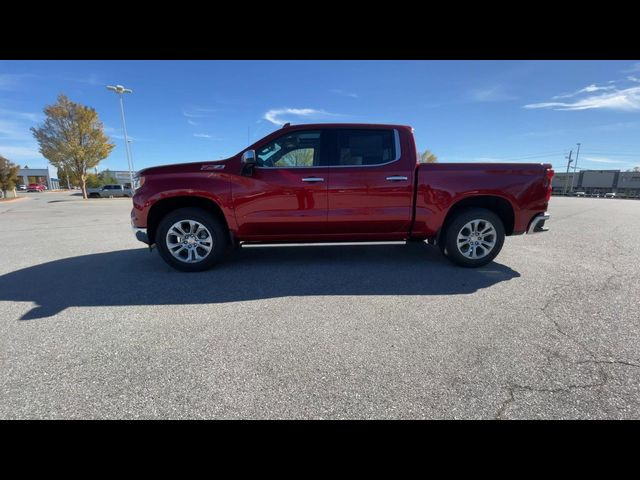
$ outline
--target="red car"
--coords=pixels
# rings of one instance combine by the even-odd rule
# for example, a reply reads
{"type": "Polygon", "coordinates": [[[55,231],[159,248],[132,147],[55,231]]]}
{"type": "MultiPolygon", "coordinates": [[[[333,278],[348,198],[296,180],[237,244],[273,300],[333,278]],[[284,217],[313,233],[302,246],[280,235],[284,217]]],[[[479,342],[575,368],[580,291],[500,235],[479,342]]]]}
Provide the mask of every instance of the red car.
{"type": "Polygon", "coordinates": [[[157,247],[161,256],[170,265],[182,271],[200,271],[210,267],[220,260],[226,248],[244,243],[367,241],[427,241],[438,246],[444,255],[456,264],[466,267],[478,267],[492,261],[500,251],[506,236],[545,231],[553,171],[550,164],[498,163],[446,163],[420,164],[411,126],[364,124],[320,124],[291,126],[287,125],[226,160],[152,167],[139,172],[139,188],[134,195],[131,219],[136,237],[146,244],[157,247]]]}
{"type": "Polygon", "coordinates": [[[27,191],[30,192],[42,192],[46,189],[45,188],[43,185],[39,184],[29,184],[27,188],[27,191]]]}

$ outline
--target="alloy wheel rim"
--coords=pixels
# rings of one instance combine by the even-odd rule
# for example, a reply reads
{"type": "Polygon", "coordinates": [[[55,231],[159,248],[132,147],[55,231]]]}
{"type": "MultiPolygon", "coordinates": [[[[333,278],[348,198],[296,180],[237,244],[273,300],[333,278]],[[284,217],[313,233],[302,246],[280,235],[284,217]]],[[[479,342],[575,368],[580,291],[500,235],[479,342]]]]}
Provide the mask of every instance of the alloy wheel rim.
{"type": "Polygon", "coordinates": [[[475,260],[483,258],[490,254],[496,245],[497,235],[496,229],[489,221],[482,219],[474,219],[465,224],[458,233],[457,240],[457,247],[460,253],[466,258],[475,260]]]}
{"type": "Polygon", "coordinates": [[[215,241],[209,230],[201,223],[195,220],[189,219],[185,219],[174,223],[168,230],[166,236],[166,246],[173,257],[184,263],[197,263],[203,261],[211,252],[215,245],[215,241]]]}

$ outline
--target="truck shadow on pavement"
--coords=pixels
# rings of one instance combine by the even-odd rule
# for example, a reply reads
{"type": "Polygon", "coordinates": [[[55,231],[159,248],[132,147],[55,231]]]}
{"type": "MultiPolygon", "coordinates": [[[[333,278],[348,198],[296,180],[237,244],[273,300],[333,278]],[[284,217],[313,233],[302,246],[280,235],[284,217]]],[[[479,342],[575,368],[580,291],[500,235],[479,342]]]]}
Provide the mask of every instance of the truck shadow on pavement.
{"type": "Polygon", "coordinates": [[[452,266],[436,248],[425,243],[408,244],[304,246],[266,246],[241,248],[212,270],[196,273],[179,272],[166,265],[155,251],[150,253],[145,249],[123,250],[62,259],[26,268],[0,276],[0,301],[34,302],[38,305],[22,316],[21,320],[39,319],[55,315],[68,307],[148,305],[186,305],[209,304],[283,297],[347,295],[444,295],[467,294],[521,276],[518,272],[496,262],[477,269],[468,269],[452,266]]]}

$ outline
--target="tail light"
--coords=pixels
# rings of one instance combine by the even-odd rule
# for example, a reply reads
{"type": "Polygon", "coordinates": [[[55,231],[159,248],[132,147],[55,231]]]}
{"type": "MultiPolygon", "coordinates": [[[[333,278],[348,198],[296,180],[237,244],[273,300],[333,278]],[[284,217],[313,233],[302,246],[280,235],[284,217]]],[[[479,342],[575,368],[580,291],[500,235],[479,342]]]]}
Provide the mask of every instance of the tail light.
{"type": "Polygon", "coordinates": [[[545,199],[547,201],[549,201],[551,196],[552,190],[552,179],[555,173],[553,169],[549,168],[547,168],[545,174],[544,187],[547,188],[547,191],[545,199]]]}

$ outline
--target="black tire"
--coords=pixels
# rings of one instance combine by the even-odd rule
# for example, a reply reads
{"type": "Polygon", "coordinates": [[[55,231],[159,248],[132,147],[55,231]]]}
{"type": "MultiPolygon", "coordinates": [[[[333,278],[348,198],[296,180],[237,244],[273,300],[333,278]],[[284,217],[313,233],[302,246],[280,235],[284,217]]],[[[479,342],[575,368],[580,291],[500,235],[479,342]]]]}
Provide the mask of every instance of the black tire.
{"type": "Polygon", "coordinates": [[[442,255],[446,257],[448,256],[448,253],[446,248],[445,239],[446,238],[444,232],[437,244],[438,247],[442,255]]]}
{"type": "Polygon", "coordinates": [[[459,266],[471,268],[479,267],[490,263],[499,253],[503,245],[505,236],[504,226],[501,220],[496,214],[489,210],[482,208],[473,207],[462,210],[447,222],[446,229],[443,233],[441,239],[440,248],[448,259],[459,266]],[[479,220],[482,229],[490,223],[495,234],[489,234],[485,237],[486,242],[478,241],[475,247],[471,247],[466,244],[462,244],[459,248],[458,235],[465,232],[471,232],[467,229],[462,230],[467,224],[475,220],[479,220]],[[470,258],[463,253],[471,248],[474,248],[474,253],[484,255],[480,258],[470,258]],[[490,245],[492,240],[494,242],[491,250],[482,245],[490,245]]]}
{"type": "MultiPolygon", "coordinates": [[[[225,225],[213,215],[205,210],[193,207],[187,207],[174,210],[165,215],[160,222],[156,231],[155,240],[159,253],[165,262],[176,269],[182,271],[190,272],[203,271],[211,268],[222,259],[227,248],[228,242],[228,231],[225,225]],[[167,243],[167,234],[170,228],[177,222],[191,220],[202,224],[209,232],[213,240],[212,249],[208,254],[204,255],[202,260],[189,263],[177,259],[171,252],[167,243]]],[[[200,250],[199,253],[204,253],[204,250],[200,250]]]]}

